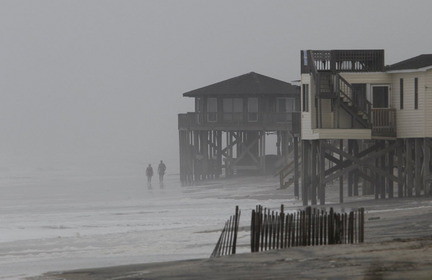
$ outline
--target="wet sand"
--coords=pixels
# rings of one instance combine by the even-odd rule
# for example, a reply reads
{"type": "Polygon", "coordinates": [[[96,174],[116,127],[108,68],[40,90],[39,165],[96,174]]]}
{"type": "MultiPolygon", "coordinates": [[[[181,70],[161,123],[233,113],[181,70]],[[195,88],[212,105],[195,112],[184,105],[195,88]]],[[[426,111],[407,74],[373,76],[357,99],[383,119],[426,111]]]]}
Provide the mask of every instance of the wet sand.
{"type": "MultiPolygon", "coordinates": [[[[352,199],[348,203],[325,205],[336,210],[365,207],[365,243],[350,245],[330,245],[310,247],[298,247],[251,254],[241,254],[210,259],[200,259],[160,263],[140,264],[102,268],[86,269],[62,272],[53,272],[29,279],[45,280],[64,279],[68,280],[147,279],[294,279],[432,279],[432,198],[414,198],[375,200],[370,197],[361,199],[352,199]]],[[[285,209],[298,209],[300,205],[291,205],[285,209]]]]}

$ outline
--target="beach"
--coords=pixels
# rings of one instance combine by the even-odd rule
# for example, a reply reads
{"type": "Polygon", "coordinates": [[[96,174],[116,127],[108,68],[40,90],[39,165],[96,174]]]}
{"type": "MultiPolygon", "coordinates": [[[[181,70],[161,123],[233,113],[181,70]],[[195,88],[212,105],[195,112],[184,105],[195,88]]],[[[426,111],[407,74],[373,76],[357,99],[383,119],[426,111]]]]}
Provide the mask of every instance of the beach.
{"type": "MultiPolygon", "coordinates": [[[[28,279],[43,280],[65,279],[69,280],[88,279],[94,280],[105,279],[432,279],[432,201],[428,198],[413,198],[376,200],[372,197],[350,198],[343,204],[337,203],[337,187],[329,186],[327,190],[329,204],[324,207],[332,207],[337,211],[345,211],[365,207],[365,242],[361,244],[345,245],[330,245],[289,248],[258,253],[247,253],[247,248],[243,248],[242,252],[236,255],[214,258],[198,258],[165,262],[143,263],[132,263],[128,265],[118,265],[65,271],[61,269],[28,279]]],[[[262,201],[268,207],[279,207],[281,193],[292,193],[292,190],[277,190],[276,185],[271,188],[271,178],[266,178],[260,182],[265,182],[261,192],[258,187],[249,193],[245,190],[229,194],[238,201],[245,200],[262,201]]],[[[301,208],[300,202],[290,197],[285,205],[286,211],[294,211],[301,208]]],[[[214,184],[211,188],[222,193],[220,199],[224,199],[223,185],[214,184]]],[[[244,238],[240,243],[247,243],[247,229],[243,228],[238,234],[244,238]]],[[[250,213],[244,210],[242,220],[248,220],[250,213]]],[[[235,187],[228,181],[225,186],[235,187]]],[[[241,180],[236,183],[244,186],[241,180]]],[[[248,184],[247,178],[243,183],[248,184]]]]}

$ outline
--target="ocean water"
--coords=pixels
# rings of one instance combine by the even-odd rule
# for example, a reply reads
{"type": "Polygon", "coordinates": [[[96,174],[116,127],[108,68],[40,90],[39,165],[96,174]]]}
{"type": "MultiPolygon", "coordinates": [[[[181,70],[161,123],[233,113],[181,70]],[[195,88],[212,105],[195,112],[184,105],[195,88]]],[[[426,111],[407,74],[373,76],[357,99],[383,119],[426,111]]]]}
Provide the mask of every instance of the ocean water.
{"type": "MultiPolygon", "coordinates": [[[[152,189],[148,189],[143,174],[133,175],[82,175],[51,172],[47,175],[11,176],[0,177],[0,279],[20,279],[50,271],[59,271],[82,268],[177,260],[209,257],[216,243],[224,223],[234,212],[235,206],[239,205],[242,211],[240,226],[248,225],[251,210],[258,204],[276,208],[282,203],[288,203],[283,192],[274,199],[265,198],[267,194],[277,192],[277,177],[263,177],[240,178],[228,180],[212,181],[181,188],[178,175],[166,175],[164,188],[160,188],[157,178],[154,178],[152,189]]],[[[250,236],[248,232],[242,230],[239,234],[239,244],[248,244],[250,236]]],[[[247,252],[248,247],[239,247],[239,252],[247,252]]]]}

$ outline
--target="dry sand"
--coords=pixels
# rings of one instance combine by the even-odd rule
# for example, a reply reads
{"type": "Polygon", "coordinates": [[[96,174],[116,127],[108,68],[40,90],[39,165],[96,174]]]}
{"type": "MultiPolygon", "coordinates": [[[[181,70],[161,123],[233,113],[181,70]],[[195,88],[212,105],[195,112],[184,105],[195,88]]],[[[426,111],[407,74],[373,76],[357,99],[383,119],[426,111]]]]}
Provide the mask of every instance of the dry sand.
{"type": "MultiPolygon", "coordinates": [[[[53,272],[29,279],[38,280],[55,280],[64,279],[71,280],[146,279],[301,279],[432,279],[432,198],[414,198],[375,200],[370,197],[361,199],[353,199],[349,202],[343,204],[325,205],[333,207],[337,210],[364,207],[366,212],[365,223],[365,243],[352,245],[332,245],[309,247],[298,247],[251,254],[241,254],[211,259],[204,259],[159,263],[141,264],[104,268],[87,269],[63,272],[53,272]]],[[[336,188],[332,191],[329,187],[329,201],[337,201],[330,196],[337,193],[336,188]]],[[[297,209],[299,205],[294,205],[288,208],[297,209]]]]}

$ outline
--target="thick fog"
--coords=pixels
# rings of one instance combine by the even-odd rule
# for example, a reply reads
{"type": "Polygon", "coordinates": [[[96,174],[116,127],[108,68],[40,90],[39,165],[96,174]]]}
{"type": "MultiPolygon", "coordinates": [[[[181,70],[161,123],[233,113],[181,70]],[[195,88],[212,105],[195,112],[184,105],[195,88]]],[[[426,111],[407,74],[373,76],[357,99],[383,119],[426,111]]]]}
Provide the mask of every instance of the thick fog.
{"type": "Polygon", "coordinates": [[[162,158],[167,164],[169,173],[178,172],[178,147],[177,114],[193,110],[193,100],[181,96],[184,92],[252,71],[289,82],[299,79],[300,49],[383,48],[386,52],[386,63],[389,64],[424,53],[432,53],[431,18],[432,5],[430,1],[233,1],[159,1],[110,1],[106,0],[84,1],[33,1],[1,0],[0,5],[0,169],[3,174],[14,173],[64,171],[97,173],[110,172],[142,172],[148,163],[157,164],[162,158]]]}

